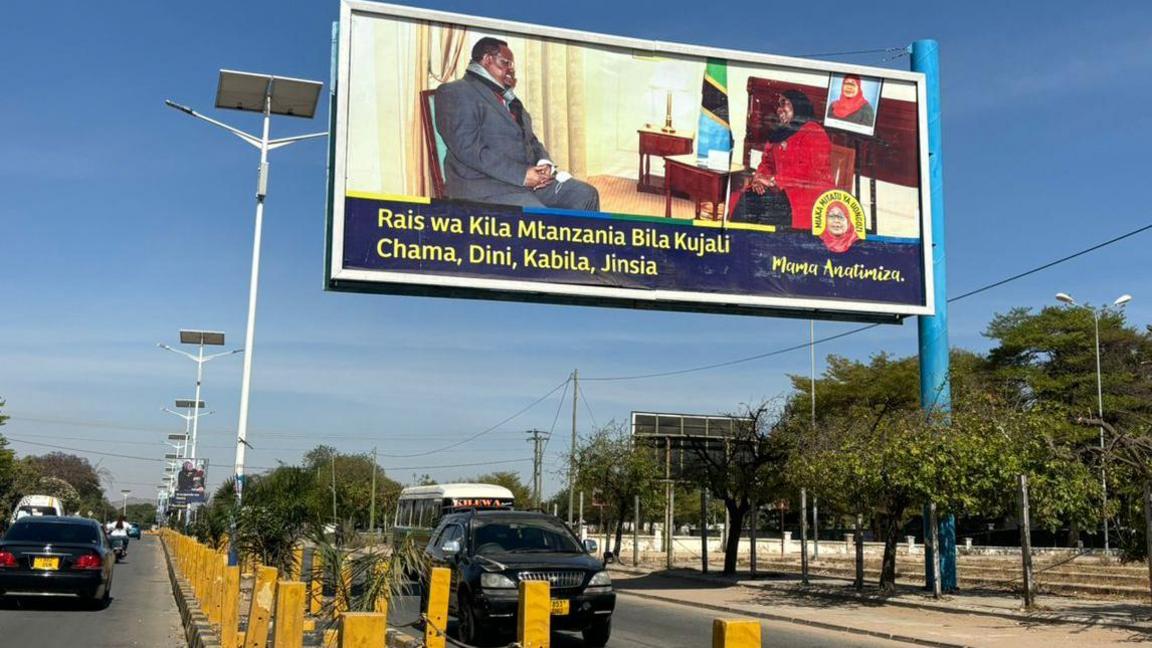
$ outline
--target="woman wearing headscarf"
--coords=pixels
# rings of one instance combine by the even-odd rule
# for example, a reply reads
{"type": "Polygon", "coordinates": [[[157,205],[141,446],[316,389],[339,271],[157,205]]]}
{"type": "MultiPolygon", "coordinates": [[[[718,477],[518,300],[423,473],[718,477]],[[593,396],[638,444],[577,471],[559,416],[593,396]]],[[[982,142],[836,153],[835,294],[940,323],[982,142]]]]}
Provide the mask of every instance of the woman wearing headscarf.
{"type": "Polygon", "coordinates": [[[827,208],[825,229],[821,234],[822,240],[829,251],[835,253],[842,253],[847,251],[858,239],[856,231],[848,217],[848,208],[843,202],[834,201],[827,208]]]}
{"type": "Polygon", "coordinates": [[[842,80],[840,98],[834,101],[830,105],[827,117],[860,125],[869,126],[873,124],[875,116],[874,109],[863,95],[860,77],[856,75],[848,75],[842,80]]]}
{"type": "Polygon", "coordinates": [[[833,186],[830,158],[831,142],[823,127],[815,120],[812,103],[802,91],[788,90],[779,96],[776,109],[778,124],[769,132],[761,163],[732,211],[732,220],[802,230],[811,230],[813,205],[820,194],[833,186]]]}

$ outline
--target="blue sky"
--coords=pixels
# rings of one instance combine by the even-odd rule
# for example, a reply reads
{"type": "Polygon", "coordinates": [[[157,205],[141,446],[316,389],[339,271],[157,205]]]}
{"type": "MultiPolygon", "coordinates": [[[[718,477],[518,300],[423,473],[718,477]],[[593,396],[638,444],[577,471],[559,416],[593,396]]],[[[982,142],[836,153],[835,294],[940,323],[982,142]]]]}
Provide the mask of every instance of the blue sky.
{"type": "MultiPolygon", "coordinates": [[[[0,33],[5,86],[0,115],[6,133],[0,152],[0,393],[11,419],[1,432],[14,439],[130,456],[161,457],[164,434],[181,431],[183,422],[160,411],[175,398],[191,397],[195,364],[154,346],[174,342],[181,327],[224,330],[233,348],[243,345],[252,237],[256,152],[238,140],[163,107],[167,97],[254,132],[259,118],[211,110],[219,67],[328,80],[330,24],[339,16],[337,1],[316,2],[84,3],[21,4],[8,8],[0,33]]],[[[482,432],[546,395],[577,367],[582,377],[599,378],[678,370],[759,354],[808,340],[808,321],[333,293],[323,291],[325,148],[314,141],[274,152],[265,226],[251,409],[249,466],[293,462],[319,442],[352,452],[379,448],[381,464],[400,482],[426,472],[443,481],[503,468],[530,474],[531,452],[523,431],[536,427],[557,433],[547,450],[546,489],[555,489],[570,428],[571,406],[557,391],[526,413],[459,447],[432,452],[482,432]]],[[[1082,3],[1050,2],[1037,14],[1030,3],[936,2],[709,3],[710,27],[702,31],[700,2],[622,3],[597,1],[541,4],[423,2],[419,6],[613,34],[788,55],[900,48],[919,38],[936,38],[941,46],[949,292],[954,296],[1150,223],[1146,204],[1152,67],[1152,8],[1145,2],[1111,2],[1107,11],[1089,12],[1082,3]]],[[[720,413],[785,392],[788,374],[808,372],[808,352],[800,351],[719,369],[645,380],[584,381],[578,429],[625,421],[632,410],[720,413]]],[[[978,350],[988,348],[981,332],[992,316],[1015,306],[1042,307],[1060,290],[1098,305],[1130,292],[1129,321],[1144,327],[1152,315],[1152,298],[1142,271],[1150,234],[1144,234],[951,306],[951,344],[978,350]]],[[[241,369],[239,355],[207,364],[203,398],[216,413],[201,420],[201,454],[210,460],[212,486],[232,472],[241,369]]],[[[904,356],[917,350],[914,319],[818,346],[818,368],[830,352],[863,359],[882,350],[904,356]]],[[[111,473],[108,490],[151,498],[162,470],[160,462],[89,454],[111,473]]],[[[908,59],[876,53],[829,58],[907,70],[908,59]]],[[[275,122],[274,137],[324,129],[324,119],[275,122]]],[[[858,325],[818,323],[817,336],[842,332],[858,325]]],[[[51,449],[14,441],[21,455],[51,449]]]]}

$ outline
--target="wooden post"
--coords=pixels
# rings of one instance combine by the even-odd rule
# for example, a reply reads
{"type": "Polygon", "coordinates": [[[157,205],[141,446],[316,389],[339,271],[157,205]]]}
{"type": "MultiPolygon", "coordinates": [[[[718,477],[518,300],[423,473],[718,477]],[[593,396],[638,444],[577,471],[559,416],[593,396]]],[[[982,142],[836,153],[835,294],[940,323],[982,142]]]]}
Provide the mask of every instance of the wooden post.
{"type": "Polygon", "coordinates": [[[550,598],[550,584],[546,581],[520,581],[519,586],[519,592],[517,640],[521,648],[549,648],[551,607],[550,598]]]}
{"type": "Polygon", "coordinates": [[[387,614],[359,612],[361,613],[345,613],[341,616],[338,643],[338,648],[379,648],[385,645],[385,640],[387,629],[387,614]]]}
{"type": "Polygon", "coordinates": [[[278,648],[301,648],[303,643],[303,623],[305,591],[306,587],[303,582],[295,581],[279,581],[277,587],[273,647],[278,648]]]}
{"type": "Polygon", "coordinates": [[[427,604],[424,642],[426,648],[445,648],[446,642],[443,632],[446,632],[447,624],[447,612],[451,578],[451,570],[444,568],[433,568],[431,572],[427,604]]]}
{"type": "Polygon", "coordinates": [[[934,598],[939,599],[942,593],[941,572],[940,567],[941,561],[941,557],[939,537],[939,524],[937,512],[937,507],[935,502],[931,502],[929,506],[929,519],[932,548],[932,570],[933,576],[932,589],[934,598]]]}
{"type": "MultiPolygon", "coordinates": [[[[636,495],[634,498],[634,518],[633,541],[633,566],[637,566],[639,553],[638,549],[639,543],[638,539],[639,535],[640,519],[640,496],[636,495]]],[[[1150,567],[1152,567],[1152,563],[1150,563],[1150,567]]]]}
{"type": "Polygon", "coordinates": [[[350,562],[346,559],[340,569],[339,580],[336,587],[334,606],[336,616],[350,609],[350,604],[352,580],[352,567],[350,562]]]}
{"type": "Polygon", "coordinates": [[[1152,481],[1145,480],[1144,487],[1144,506],[1146,526],[1146,559],[1148,564],[1150,596],[1152,593],[1152,481]]]}
{"type": "Polygon", "coordinates": [[[209,603],[207,614],[211,623],[215,625],[221,624],[224,589],[224,574],[226,566],[226,560],[222,563],[220,554],[212,549],[209,555],[212,582],[208,599],[209,603]]]}
{"type": "Polygon", "coordinates": [[[225,566],[224,588],[221,612],[221,641],[224,648],[237,648],[239,610],[240,566],[227,566],[228,557],[224,554],[221,558],[225,566]]]}
{"type": "Polygon", "coordinates": [[[311,575],[309,586],[310,592],[309,601],[311,614],[317,615],[321,612],[323,600],[323,557],[314,548],[312,556],[311,575]]]}
{"type": "Polygon", "coordinates": [[[864,568],[863,535],[863,515],[859,512],[856,517],[854,542],[855,546],[855,577],[854,586],[857,591],[862,591],[864,584],[864,568]]]}
{"type": "Polygon", "coordinates": [[[761,626],[759,621],[744,619],[717,619],[713,620],[712,648],[758,648],[762,647],[761,638],[761,626]]]}
{"type": "Polygon", "coordinates": [[[750,528],[750,574],[753,579],[757,574],[757,547],[758,541],[757,532],[759,507],[758,503],[753,502],[750,513],[751,517],[750,528]]]}
{"type": "Polygon", "coordinates": [[[275,599],[275,592],[278,571],[275,567],[260,566],[257,570],[248,617],[248,622],[243,644],[243,648],[265,648],[267,644],[270,620],[275,599]]]}
{"type": "Polygon", "coordinates": [[[809,585],[808,574],[809,570],[808,559],[808,548],[807,537],[808,533],[807,514],[807,503],[806,488],[801,488],[800,496],[801,512],[801,560],[802,584],[809,585]]]}
{"type": "Polygon", "coordinates": [[[293,559],[292,574],[297,581],[304,581],[303,562],[303,556],[304,548],[301,546],[296,546],[293,551],[293,559]]]}
{"type": "Polygon", "coordinates": [[[1023,572],[1023,583],[1025,607],[1030,610],[1035,604],[1035,587],[1032,564],[1030,529],[1030,512],[1027,475],[1022,474],[1018,476],[1020,503],[1020,521],[1019,526],[1020,530],[1021,552],[1023,572]]]}

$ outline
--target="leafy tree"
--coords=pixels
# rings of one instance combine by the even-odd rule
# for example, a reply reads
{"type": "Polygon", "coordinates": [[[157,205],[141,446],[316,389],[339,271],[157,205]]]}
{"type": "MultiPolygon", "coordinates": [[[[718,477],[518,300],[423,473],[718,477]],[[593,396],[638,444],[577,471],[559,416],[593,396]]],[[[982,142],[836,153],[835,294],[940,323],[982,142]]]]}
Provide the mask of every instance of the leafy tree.
{"type": "Polygon", "coordinates": [[[102,512],[110,507],[105,497],[101,483],[99,471],[85,458],[72,454],[58,451],[43,455],[26,457],[26,460],[35,471],[43,477],[51,477],[65,481],[75,489],[76,497],[69,510],[102,512]]]}
{"type": "Polygon", "coordinates": [[[578,487],[593,496],[592,504],[600,504],[607,528],[614,528],[614,553],[619,555],[624,523],[634,512],[635,498],[639,496],[651,503],[656,490],[656,480],[662,475],[661,470],[650,451],[635,444],[627,428],[610,424],[579,444],[576,451],[575,459],[578,487]]]}
{"type": "Polygon", "coordinates": [[[305,454],[303,469],[313,475],[313,484],[302,495],[308,501],[310,517],[316,521],[337,522],[350,519],[357,528],[367,528],[371,518],[372,478],[374,471],[376,476],[375,521],[378,526],[391,517],[401,489],[399,483],[389,478],[375,462],[370,454],[342,454],[330,446],[321,445],[305,454]],[[335,492],[335,513],[333,509],[333,492],[335,492]]]}
{"type": "Polygon", "coordinates": [[[731,575],[735,573],[740,534],[738,530],[743,529],[745,517],[754,507],[778,497],[787,487],[784,478],[784,468],[789,458],[794,440],[789,425],[795,418],[787,409],[776,411],[767,402],[754,406],[745,405],[737,416],[732,436],[725,452],[713,452],[701,447],[693,447],[689,451],[695,459],[685,468],[690,480],[707,488],[713,497],[722,502],[728,513],[732,531],[728,535],[725,551],[724,574],[731,575]]]}
{"type": "Polygon", "coordinates": [[[497,471],[495,472],[487,473],[466,479],[467,482],[491,484],[502,486],[512,492],[517,508],[526,509],[530,508],[533,502],[531,490],[521,480],[519,474],[511,471],[497,471]]]}

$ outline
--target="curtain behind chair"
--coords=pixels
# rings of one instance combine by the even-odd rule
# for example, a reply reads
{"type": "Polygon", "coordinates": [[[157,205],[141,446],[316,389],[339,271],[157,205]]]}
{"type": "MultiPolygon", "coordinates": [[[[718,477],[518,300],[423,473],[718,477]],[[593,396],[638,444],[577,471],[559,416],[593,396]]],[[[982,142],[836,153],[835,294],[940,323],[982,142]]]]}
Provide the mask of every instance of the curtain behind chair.
{"type": "Polygon", "coordinates": [[[583,179],[587,172],[586,138],[586,98],[584,92],[584,61],[582,48],[562,43],[525,39],[524,52],[516,52],[517,72],[520,82],[517,91],[533,119],[537,137],[543,142],[557,165],[583,179]]]}
{"type": "Polygon", "coordinates": [[[409,108],[406,112],[405,158],[409,172],[405,179],[407,195],[430,196],[432,184],[430,172],[430,157],[425,147],[421,121],[420,94],[423,90],[433,89],[442,83],[455,79],[462,67],[463,49],[467,33],[465,28],[418,23],[415,31],[413,65],[413,84],[409,96],[409,108]]]}

